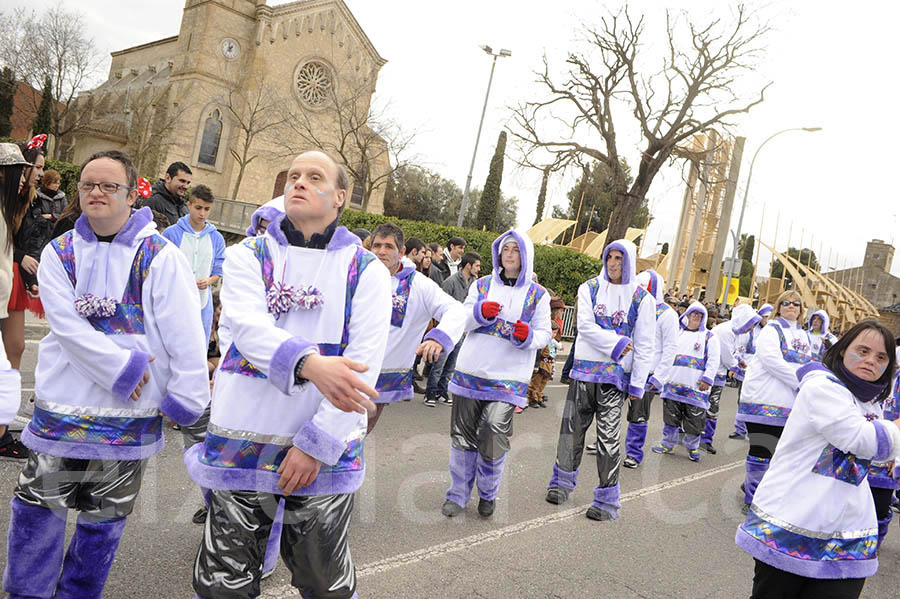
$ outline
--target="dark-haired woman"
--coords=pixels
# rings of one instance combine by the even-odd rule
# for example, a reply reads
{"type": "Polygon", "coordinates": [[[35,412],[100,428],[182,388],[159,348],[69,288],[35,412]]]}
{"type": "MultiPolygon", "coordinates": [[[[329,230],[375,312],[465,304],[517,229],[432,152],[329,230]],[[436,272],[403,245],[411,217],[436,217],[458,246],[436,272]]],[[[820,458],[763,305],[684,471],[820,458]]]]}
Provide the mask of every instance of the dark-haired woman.
{"type": "Polygon", "coordinates": [[[870,462],[894,458],[900,451],[900,421],[883,421],[880,402],[889,396],[896,363],[892,334],[872,318],[857,324],[825,354],[822,365],[812,361],[797,372],[800,389],[769,469],[758,488],[746,520],[737,530],[736,543],[756,560],[751,599],[800,597],[846,599],[859,597],[866,578],[877,572],[878,523],[867,477],[870,462]]]}
{"type": "MultiPolygon", "coordinates": [[[[14,215],[18,205],[19,190],[23,187],[25,169],[30,166],[16,145],[8,143],[0,143],[0,318],[6,318],[6,308],[12,289],[13,273],[13,243],[14,215]]],[[[27,454],[23,445],[8,432],[8,425],[13,419],[19,407],[21,391],[19,371],[12,368],[2,348],[0,348],[0,460],[24,460],[27,454]]]]}

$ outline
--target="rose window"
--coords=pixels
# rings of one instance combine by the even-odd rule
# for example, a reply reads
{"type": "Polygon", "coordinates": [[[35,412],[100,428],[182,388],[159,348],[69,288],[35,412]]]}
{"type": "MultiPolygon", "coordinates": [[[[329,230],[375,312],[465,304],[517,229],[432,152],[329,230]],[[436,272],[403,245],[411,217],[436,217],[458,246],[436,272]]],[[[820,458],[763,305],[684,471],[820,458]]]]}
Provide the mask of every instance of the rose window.
{"type": "Polygon", "coordinates": [[[301,98],[311,106],[321,106],[327,101],[332,89],[332,81],[330,69],[323,63],[316,61],[310,61],[305,64],[297,71],[296,80],[296,86],[301,98]]]}

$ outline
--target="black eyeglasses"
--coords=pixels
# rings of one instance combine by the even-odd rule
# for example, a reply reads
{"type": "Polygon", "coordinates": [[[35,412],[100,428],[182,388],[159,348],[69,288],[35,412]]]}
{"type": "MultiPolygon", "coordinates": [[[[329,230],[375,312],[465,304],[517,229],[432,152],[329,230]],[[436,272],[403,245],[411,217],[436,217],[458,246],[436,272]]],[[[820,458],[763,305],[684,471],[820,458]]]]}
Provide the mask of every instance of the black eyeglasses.
{"type": "Polygon", "coordinates": [[[802,307],[802,303],[799,301],[782,301],[781,304],[782,307],[787,307],[791,306],[798,307],[802,307]]]}
{"type": "Polygon", "coordinates": [[[99,186],[102,193],[109,195],[114,195],[118,193],[120,189],[124,189],[127,192],[135,188],[116,183],[106,182],[98,183],[83,181],[79,181],[77,184],[77,190],[82,194],[86,195],[91,193],[95,186],[99,186]]]}

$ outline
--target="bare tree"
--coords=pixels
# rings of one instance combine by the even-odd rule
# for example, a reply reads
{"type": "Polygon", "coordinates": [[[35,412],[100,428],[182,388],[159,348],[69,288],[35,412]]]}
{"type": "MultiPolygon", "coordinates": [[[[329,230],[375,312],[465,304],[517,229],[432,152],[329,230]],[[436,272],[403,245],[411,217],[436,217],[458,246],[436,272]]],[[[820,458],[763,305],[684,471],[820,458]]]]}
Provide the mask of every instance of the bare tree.
{"type": "Polygon", "coordinates": [[[679,143],[715,125],[726,127],[733,125],[730,119],[764,101],[765,85],[753,99],[741,98],[733,89],[738,77],[753,70],[769,26],[758,23],[742,4],[736,10],[733,22],[725,24],[719,18],[699,26],[683,14],[679,18],[666,11],[667,44],[660,71],[644,77],[642,67],[659,57],[647,57],[644,16],[634,20],[627,7],[602,19],[599,26],[586,29],[586,52],[571,52],[567,57],[568,73],[563,83],[553,79],[546,56],[537,80],[548,93],[547,99],[522,103],[512,110],[514,123],[512,133],[523,155],[522,161],[535,164],[544,159],[538,155],[550,152],[555,168],[568,166],[580,155],[605,163],[611,172],[615,191],[615,206],[611,215],[607,243],[622,237],[648,191],[653,180],[679,143]],[[643,148],[633,182],[629,185],[622,164],[617,135],[624,119],[614,119],[614,110],[623,101],[641,130],[643,148]]]}
{"type": "Polygon", "coordinates": [[[128,138],[127,151],[132,158],[139,173],[157,173],[160,169],[160,161],[165,152],[166,147],[178,130],[184,113],[192,106],[190,99],[190,85],[183,88],[177,97],[172,98],[174,89],[172,85],[168,83],[160,86],[150,86],[128,97],[126,110],[128,117],[128,138]]]}
{"type": "MultiPolygon", "coordinates": [[[[51,82],[52,94],[54,101],[51,112],[51,134],[56,137],[55,156],[59,156],[62,138],[75,133],[89,124],[90,111],[76,101],[77,93],[89,86],[94,76],[98,74],[103,56],[96,47],[93,39],[86,37],[84,19],[80,13],[66,10],[61,3],[56,3],[40,15],[20,8],[7,15],[0,16],[4,24],[0,31],[0,54],[19,79],[36,89],[41,89],[47,77],[51,82]]],[[[41,98],[38,93],[29,97],[35,115],[41,98]]]]}
{"type": "Polygon", "coordinates": [[[412,165],[408,152],[414,137],[413,133],[407,132],[389,115],[389,106],[372,106],[371,99],[373,88],[370,82],[350,78],[339,86],[332,86],[323,102],[315,111],[301,110],[292,115],[288,124],[296,140],[291,148],[293,152],[311,147],[321,149],[335,155],[345,164],[356,186],[360,186],[363,209],[367,206],[370,198],[375,191],[387,185],[395,171],[412,165]]]}

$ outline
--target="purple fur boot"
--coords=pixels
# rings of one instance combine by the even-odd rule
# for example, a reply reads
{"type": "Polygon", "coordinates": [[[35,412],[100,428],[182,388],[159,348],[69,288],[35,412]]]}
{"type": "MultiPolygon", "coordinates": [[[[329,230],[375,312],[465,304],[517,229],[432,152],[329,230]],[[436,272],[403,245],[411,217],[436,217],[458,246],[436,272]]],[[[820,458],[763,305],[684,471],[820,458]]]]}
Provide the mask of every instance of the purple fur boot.
{"type": "Polygon", "coordinates": [[[704,431],[701,436],[700,442],[706,444],[712,444],[714,435],[717,427],[717,418],[707,418],[705,427],[704,431]]]}
{"type": "Polygon", "coordinates": [[[479,456],[478,451],[465,451],[450,447],[449,469],[451,478],[451,485],[445,495],[445,499],[463,507],[467,504],[470,497],[476,474],[476,461],[479,456]]]}
{"type": "Polygon", "coordinates": [[[760,458],[747,455],[745,467],[745,481],[744,485],[745,501],[746,505],[752,504],[756,489],[768,468],[770,460],[766,458],[760,458]]]}
{"type": "Polygon", "coordinates": [[[648,428],[648,424],[645,422],[638,423],[632,421],[628,426],[625,443],[626,455],[639,463],[643,461],[644,453],[643,449],[645,442],[648,428]]]}
{"type": "Polygon", "coordinates": [[[893,511],[888,512],[888,517],[882,520],[878,520],[878,546],[880,547],[884,540],[888,532],[890,524],[893,518],[893,511]]]}
{"type": "Polygon", "coordinates": [[[494,460],[486,460],[478,453],[476,465],[476,474],[479,496],[486,501],[492,501],[496,498],[503,473],[506,454],[494,460]]]}
{"type": "Polygon", "coordinates": [[[91,522],[82,515],[78,520],[75,533],[71,541],[65,558],[61,575],[57,584],[56,599],[100,599],[122,535],[125,529],[126,519],[122,518],[97,522],[91,522]]]}
{"type": "Polygon", "coordinates": [[[47,508],[28,505],[14,498],[11,502],[11,512],[8,538],[7,563],[3,576],[3,587],[11,599],[49,599],[53,597],[62,564],[65,539],[65,520],[47,508]]]}
{"type": "Polygon", "coordinates": [[[599,486],[594,489],[594,496],[592,504],[588,509],[587,517],[596,520],[613,520],[618,518],[620,506],[620,488],[618,483],[610,487],[601,487],[599,486]]]}
{"type": "Polygon", "coordinates": [[[574,472],[568,472],[563,470],[558,467],[558,464],[554,464],[553,469],[553,475],[547,489],[554,489],[559,488],[569,492],[573,491],[577,485],[578,469],[574,472]]]}
{"type": "Polygon", "coordinates": [[[747,437],[748,432],[747,431],[746,425],[743,421],[735,419],[734,424],[734,434],[738,434],[743,437],[747,437]]]}

